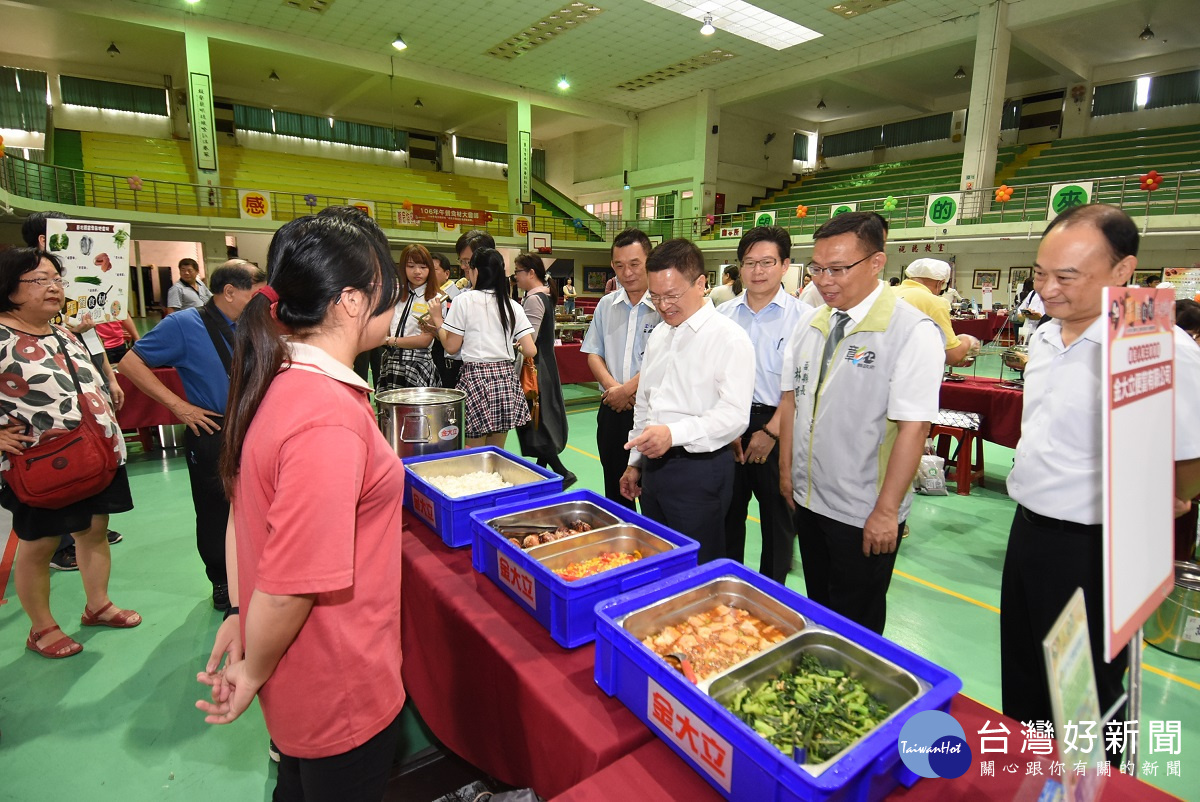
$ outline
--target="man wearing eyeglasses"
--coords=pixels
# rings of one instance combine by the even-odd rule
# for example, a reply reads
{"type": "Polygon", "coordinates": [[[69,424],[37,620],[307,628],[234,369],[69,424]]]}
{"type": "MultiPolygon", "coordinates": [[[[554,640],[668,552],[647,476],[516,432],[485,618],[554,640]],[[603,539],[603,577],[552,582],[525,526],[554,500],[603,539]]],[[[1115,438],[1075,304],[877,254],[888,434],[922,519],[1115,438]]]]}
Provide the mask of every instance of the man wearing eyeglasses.
{"type": "Polygon", "coordinates": [[[781,281],[790,266],[791,235],[779,226],[752,228],[740,239],[737,253],[744,293],[717,307],[718,312],[733,321],[747,333],[755,349],[755,372],[752,402],[746,431],[732,442],[735,463],[732,501],[725,522],[726,556],[739,562],[744,560],[748,505],[752,495],[758,499],[761,524],[762,545],[759,572],[783,584],[791,567],[793,534],[789,505],[779,492],[778,405],[780,394],[780,375],[784,351],[802,315],[812,307],[784,291],[781,281]]]}
{"type": "Polygon", "coordinates": [[[874,212],[847,212],[830,219],[815,232],[813,257],[806,269],[826,304],[801,320],[784,355],[781,380],[780,421],[780,490],[796,509],[795,520],[808,597],[880,634],[886,622],[886,596],[904,523],[911,505],[911,487],[931,421],[937,416],[945,343],[936,323],[913,306],[900,302],[878,277],[886,263],[884,221],[874,212]]]}
{"type": "Polygon", "coordinates": [[[744,431],[749,416],[755,373],[754,349],[748,336],[737,324],[719,314],[704,296],[705,278],[703,257],[697,246],[685,239],[673,239],[654,248],[647,261],[649,295],[664,321],[651,334],[647,342],[629,442],[629,462],[619,484],[625,498],[641,498],[644,514],[700,542],[699,563],[725,556],[725,517],[732,499],[734,464],[732,442],[744,431]]]}

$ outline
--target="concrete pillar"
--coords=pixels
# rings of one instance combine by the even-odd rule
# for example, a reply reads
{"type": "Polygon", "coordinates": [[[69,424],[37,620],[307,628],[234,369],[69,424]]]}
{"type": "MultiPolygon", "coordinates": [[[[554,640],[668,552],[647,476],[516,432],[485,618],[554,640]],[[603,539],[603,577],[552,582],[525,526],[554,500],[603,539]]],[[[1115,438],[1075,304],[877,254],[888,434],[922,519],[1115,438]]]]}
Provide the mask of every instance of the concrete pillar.
{"type": "Polygon", "coordinates": [[[713,213],[714,209],[718,162],[718,134],[713,133],[713,129],[718,125],[720,116],[715,89],[704,89],[696,96],[697,104],[695,128],[693,184],[694,200],[692,214],[698,218],[713,213]]]}
{"type": "Polygon", "coordinates": [[[521,213],[523,203],[532,203],[532,171],[531,108],[529,100],[521,99],[509,107],[507,115],[508,187],[509,212],[521,213]]]}
{"type": "Polygon", "coordinates": [[[635,119],[632,125],[624,129],[622,162],[624,166],[623,175],[619,176],[619,180],[624,180],[628,177],[627,184],[623,196],[623,219],[630,222],[637,218],[637,212],[635,198],[635,174],[638,168],[638,148],[639,122],[635,119]]]}
{"type": "Polygon", "coordinates": [[[217,148],[217,139],[213,101],[214,91],[211,76],[208,36],[191,30],[185,30],[185,52],[188,74],[188,109],[192,146],[196,167],[194,180],[201,187],[198,191],[198,203],[202,206],[216,206],[220,194],[214,189],[221,185],[217,148]]]}
{"type": "MultiPolygon", "coordinates": [[[[994,180],[998,142],[1002,117],[1011,39],[1011,34],[1007,27],[1007,4],[1001,0],[994,0],[989,4],[980,8],[964,154],[960,186],[961,190],[977,190],[990,188],[994,180]]],[[[972,210],[972,196],[964,196],[964,215],[972,210]]]]}

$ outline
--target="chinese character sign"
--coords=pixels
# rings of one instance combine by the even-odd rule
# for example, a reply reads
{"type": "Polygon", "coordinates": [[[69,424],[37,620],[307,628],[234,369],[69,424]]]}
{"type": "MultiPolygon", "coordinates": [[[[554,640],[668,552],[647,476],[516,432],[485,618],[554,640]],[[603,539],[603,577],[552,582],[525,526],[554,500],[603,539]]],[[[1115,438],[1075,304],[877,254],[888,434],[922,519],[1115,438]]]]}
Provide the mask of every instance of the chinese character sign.
{"type": "Polygon", "coordinates": [[[832,202],[830,209],[830,216],[831,218],[843,213],[856,211],[858,205],[854,202],[832,202]]]}
{"type": "Polygon", "coordinates": [[[60,260],[64,268],[64,315],[70,320],[90,316],[95,323],[113,322],[127,317],[127,295],[129,275],[130,224],[60,219],[47,219],[47,250],[60,260]]]}
{"type": "Polygon", "coordinates": [[[413,217],[416,221],[429,221],[442,223],[448,226],[466,225],[471,228],[482,228],[493,219],[489,212],[469,209],[413,204],[411,212],[413,217]]]}
{"type": "Polygon", "coordinates": [[[189,111],[191,119],[193,148],[197,166],[200,170],[217,171],[217,154],[216,135],[210,75],[192,71],[189,75],[189,88],[190,92],[189,111]]]}
{"type": "Polygon", "coordinates": [[[719,238],[741,238],[743,234],[743,228],[740,226],[722,226],[719,230],[719,238]]]}
{"type": "Polygon", "coordinates": [[[244,190],[238,190],[239,216],[243,219],[272,220],[269,195],[266,191],[244,190]]]}
{"type": "Polygon", "coordinates": [[[1082,181],[1076,182],[1055,184],[1051,187],[1049,200],[1048,215],[1047,219],[1053,219],[1071,206],[1083,205],[1091,202],[1093,182],[1082,181]]]}
{"type": "Polygon", "coordinates": [[[1174,293],[1170,290],[1108,286],[1104,290],[1104,345],[1102,352],[1103,422],[1103,470],[1105,643],[1109,660],[1123,648],[1173,587],[1173,506],[1174,474],[1173,451],[1170,447],[1148,448],[1147,443],[1169,444],[1174,442],[1174,293]]]}
{"type": "Polygon", "coordinates": [[[660,731],[664,740],[675,747],[698,769],[708,776],[712,782],[729,793],[732,785],[733,753],[729,742],[719,734],[691,710],[683,705],[654,681],[650,678],[647,682],[647,717],[652,727],[660,731]]]}
{"type": "Polygon", "coordinates": [[[962,201],[962,193],[944,193],[928,196],[927,216],[926,225],[939,227],[957,224],[959,218],[962,201]]]}
{"type": "Polygon", "coordinates": [[[347,204],[348,205],[361,211],[373,220],[376,219],[376,209],[374,201],[352,199],[348,199],[347,204]]]}

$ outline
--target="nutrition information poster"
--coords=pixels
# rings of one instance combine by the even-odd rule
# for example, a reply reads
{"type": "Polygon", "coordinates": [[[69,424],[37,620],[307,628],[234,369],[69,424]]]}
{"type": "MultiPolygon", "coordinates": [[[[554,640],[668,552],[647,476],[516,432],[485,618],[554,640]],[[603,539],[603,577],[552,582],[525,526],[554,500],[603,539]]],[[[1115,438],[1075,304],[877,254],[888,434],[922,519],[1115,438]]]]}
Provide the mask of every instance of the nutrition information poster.
{"type": "Polygon", "coordinates": [[[88,313],[96,324],[124,319],[128,315],[129,257],[131,239],[129,223],[106,222],[51,218],[46,220],[47,250],[60,260],[64,269],[65,317],[78,319],[88,313]]]}

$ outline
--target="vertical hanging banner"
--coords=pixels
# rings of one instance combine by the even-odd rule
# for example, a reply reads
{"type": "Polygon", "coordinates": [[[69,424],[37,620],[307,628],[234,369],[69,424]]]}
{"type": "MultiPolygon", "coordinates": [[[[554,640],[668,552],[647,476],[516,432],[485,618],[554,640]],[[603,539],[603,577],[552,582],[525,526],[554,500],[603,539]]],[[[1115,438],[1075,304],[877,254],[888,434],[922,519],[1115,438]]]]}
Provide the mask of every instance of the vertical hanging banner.
{"type": "Polygon", "coordinates": [[[270,220],[272,219],[269,193],[265,191],[249,190],[238,190],[239,216],[243,219],[270,220]]]}
{"type": "Polygon", "coordinates": [[[531,131],[519,131],[520,169],[520,203],[532,203],[532,158],[531,131]]]}
{"type": "Polygon", "coordinates": [[[192,71],[189,75],[189,110],[192,142],[197,168],[201,170],[214,171],[218,170],[213,102],[210,75],[192,71]]]}
{"type": "Polygon", "coordinates": [[[936,194],[928,196],[927,214],[926,225],[931,226],[940,226],[957,225],[961,211],[962,199],[962,192],[936,194]]]}
{"type": "Polygon", "coordinates": [[[1104,392],[1103,413],[1104,591],[1106,652],[1110,661],[1134,636],[1140,626],[1151,615],[1173,586],[1174,402],[1174,296],[1173,291],[1131,287],[1108,287],[1104,289],[1105,333],[1101,369],[1104,392]]]}
{"type": "Polygon", "coordinates": [[[1067,209],[1074,206],[1087,204],[1091,202],[1093,187],[1092,181],[1074,182],[1053,184],[1050,191],[1047,219],[1053,219],[1067,209]]]}
{"type": "Polygon", "coordinates": [[[372,220],[376,219],[376,209],[374,201],[352,199],[348,199],[347,205],[357,209],[368,215],[372,220]]]}
{"type": "Polygon", "coordinates": [[[129,281],[129,258],[130,224],[123,223],[59,219],[46,219],[47,249],[62,262],[64,269],[64,315],[72,320],[89,314],[95,323],[111,322],[127,317],[127,296],[129,281]]]}

